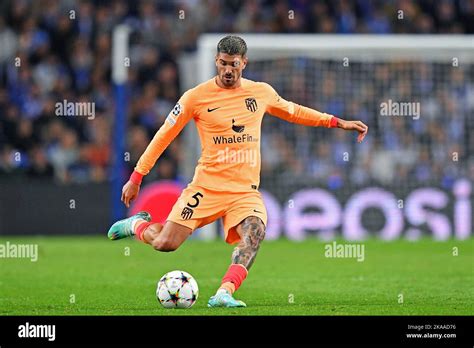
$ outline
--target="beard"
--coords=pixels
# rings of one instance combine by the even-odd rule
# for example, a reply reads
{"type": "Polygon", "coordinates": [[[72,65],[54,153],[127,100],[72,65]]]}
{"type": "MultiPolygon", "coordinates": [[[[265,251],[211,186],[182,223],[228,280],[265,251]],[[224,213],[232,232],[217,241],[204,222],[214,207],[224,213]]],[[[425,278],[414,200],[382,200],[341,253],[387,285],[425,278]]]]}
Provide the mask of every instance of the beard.
{"type": "Polygon", "coordinates": [[[232,75],[229,79],[225,74],[221,76],[221,81],[225,87],[230,87],[234,86],[237,80],[236,76],[232,75]]]}

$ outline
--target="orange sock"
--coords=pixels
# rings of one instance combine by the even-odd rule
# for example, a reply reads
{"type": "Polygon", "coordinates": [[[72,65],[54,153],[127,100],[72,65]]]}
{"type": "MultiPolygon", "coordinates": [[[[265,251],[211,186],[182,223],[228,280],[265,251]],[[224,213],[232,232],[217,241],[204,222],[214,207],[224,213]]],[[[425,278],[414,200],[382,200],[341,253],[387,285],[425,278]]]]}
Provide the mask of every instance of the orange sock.
{"type": "Polygon", "coordinates": [[[237,290],[240,286],[247,276],[248,272],[244,265],[238,264],[231,264],[228,269],[228,270],[222,280],[221,286],[220,288],[224,289],[230,292],[231,294],[237,290]]]}
{"type": "Polygon", "coordinates": [[[134,230],[136,238],[141,241],[144,242],[145,242],[143,235],[146,228],[152,224],[153,224],[152,222],[148,222],[144,220],[136,223],[134,230]]]}
{"type": "Polygon", "coordinates": [[[227,291],[228,293],[232,294],[236,291],[234,283],[230,282],[225,282],[223,283],[222,283],[219,289],[223,289],[227,291]]]}

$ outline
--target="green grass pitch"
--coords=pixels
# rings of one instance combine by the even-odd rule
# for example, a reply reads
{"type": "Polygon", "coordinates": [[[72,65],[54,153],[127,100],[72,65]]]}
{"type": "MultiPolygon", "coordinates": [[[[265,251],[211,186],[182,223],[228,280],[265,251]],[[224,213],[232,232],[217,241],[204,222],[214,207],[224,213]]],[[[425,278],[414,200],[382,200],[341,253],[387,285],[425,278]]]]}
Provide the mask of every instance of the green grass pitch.
{"type": "Polygon", "coordinates": [[[188,240],[176,252],[160,253],[134,240],[109,241],[106,237],[58,237],[0,238],[0,243],[37,243],[39,247],[38,260],[0,258],[0,315],[310,315],[474,315],[474,240],[438,242],[432,240],[383,242],[376,240],[365,241],[365,260],[329,258],[324,257],[324,242],[313,239],[304,242],[276,241],[265,241],[249,275],[235,296],[247,303],[248,308],[230,309],[207,309],[207,300],[215,291],[229,264],[233,248],[222,241],[208,242],[188,240]],[[187,271],[197,279],[200,289],[198,302],[188,310],[163,309],[155,297],[156,281],[166,272],[177,269],[187,271]]]}

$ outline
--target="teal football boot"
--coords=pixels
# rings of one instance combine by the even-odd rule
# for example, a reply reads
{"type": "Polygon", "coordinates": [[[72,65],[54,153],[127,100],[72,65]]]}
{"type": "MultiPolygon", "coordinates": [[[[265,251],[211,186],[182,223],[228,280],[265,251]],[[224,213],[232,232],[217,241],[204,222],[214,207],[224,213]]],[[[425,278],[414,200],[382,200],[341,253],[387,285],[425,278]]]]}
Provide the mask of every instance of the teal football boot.
{"type": "Polygon", "coordinates": [[[218,293],[210,298],[208,302],[208,307],[226,307],[230,308],[241,307],[246,307],[246,304],[242,301],[234,299],[233,296],[226,291],[225,290],[223,291],[218,291],[218,293]]]}
{"type": "Polygon", "coordinates": [[[110,228],[108,232],[108,238],[112,240],[118,240],[124,238],[133,236],[135,234],[132,227],[134,222],[138,219],[142,219],[148,222],[150,222],[152,218],[148,212],[142,211],[128,218],[120,220],[114,223],[110,228]]]}

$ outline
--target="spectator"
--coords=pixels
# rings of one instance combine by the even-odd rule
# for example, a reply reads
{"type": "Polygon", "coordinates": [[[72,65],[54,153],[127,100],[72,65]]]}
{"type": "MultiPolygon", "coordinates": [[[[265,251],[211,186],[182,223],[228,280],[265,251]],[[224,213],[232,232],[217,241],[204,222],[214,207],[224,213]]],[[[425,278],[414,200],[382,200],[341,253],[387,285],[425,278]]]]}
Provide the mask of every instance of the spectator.
{"type": "Polygon", "coordinates": [[[32,148],[29,155],[30,159],[30,165],[26,172],[30,178],[47,178],[45,179],[53,178],[54,174],[54,169],[52,165],[48,161],[44,149],[38,146],[32,148]]]}

